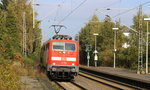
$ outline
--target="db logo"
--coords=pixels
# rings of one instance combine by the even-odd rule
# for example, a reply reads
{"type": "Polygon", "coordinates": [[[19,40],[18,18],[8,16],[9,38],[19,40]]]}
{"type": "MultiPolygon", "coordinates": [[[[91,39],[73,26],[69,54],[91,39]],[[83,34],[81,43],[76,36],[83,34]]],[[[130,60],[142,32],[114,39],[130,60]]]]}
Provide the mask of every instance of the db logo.
{"type": "Polygon", "coordinates": [[[66,58],[65,57],[61,57],[61,60],[66,60],[66,58]]]}

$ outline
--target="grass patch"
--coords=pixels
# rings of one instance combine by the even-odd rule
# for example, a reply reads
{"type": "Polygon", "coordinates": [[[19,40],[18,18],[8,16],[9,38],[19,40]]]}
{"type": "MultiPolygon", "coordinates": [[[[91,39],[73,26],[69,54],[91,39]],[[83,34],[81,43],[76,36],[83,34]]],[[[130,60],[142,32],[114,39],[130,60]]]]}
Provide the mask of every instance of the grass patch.
{"type": "Polygon", "coordinates": [[[34,60],[30,58],[26,57],[23,57],[23,63],[26,65],[30,65],[34,66],[35,64],[34,60]]]}
{"type": "Polygon", "coordinates": [[[20,79],[14,68],[11,68],[12,61],[8,60],[0,59],[0,90],[20,90],[21,88],[21,82],[20,84],[19,80],[20,79]]]}
{"type": "MultiPolygon", "coordinates": [[[[15,61],[2,59],[0,59],[0,90],[19,90],[23,89],[20,87],[23,85],[28,85],[28,83],[24,83],[20,81],[21,78],[19,77],[24,76],[29,76],[34,78],[37,77],[42,78],[48,83],[49,83],[52,88],[56,90],[60,90],[60,88],[54,83],[50,81],[45,73],[46,72],[41,72],[39,68],[35,68],[34,66],[35,66],[34,60],[30,58],[25,58],[27,57],[23,58],[23,61],[17,61],[19,60],[15,61]]],[[[44,84],[42,82],[40,85],[41,88],[45,88],[44,84]]]]}
{"type": "Polygon", "coordinates": [[[40,87],[44,89],[46,87],[44,85],[40,83],[40,87]]]}

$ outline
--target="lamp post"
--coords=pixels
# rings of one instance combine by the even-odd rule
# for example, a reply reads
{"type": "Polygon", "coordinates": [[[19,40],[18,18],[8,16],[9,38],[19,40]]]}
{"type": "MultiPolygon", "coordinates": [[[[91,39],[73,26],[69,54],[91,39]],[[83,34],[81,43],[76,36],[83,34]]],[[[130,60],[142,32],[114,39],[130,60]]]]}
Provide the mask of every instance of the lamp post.
{"type": "Polygon", "coordinates": [[[38,6],[41,4],[35,4],[35,1],[37,0],[32,0],[32,4],[33,8],[32,12],[33,18],[33,30],[35,27],[35,5],[38,6]]]}
{"type": "Polygon", "coordinates": [[[127,37],[128,37],[130,33],[129,30],[127,30],[124,32],[122,33],[127,37]]]}
{"type": "Polygon", "coordinates": [[[148,28],[148,23],[149,25],[148,21],[150,21],[150,18],[144,18],[145,21],[147,21],[147,34],[146,47],[146,73],[148,73],[148,37],[149,33],[148,28]]]}
{"type": "Polygon", "coordinates": [[[32,15],[33,19],[33,30],[35,27],[35,6],[40,6],[40,4],[35,4],[35,1],[37,0],[32,0],[32,4],[33,10],[32,8],[32,13],[33,17],[32,15]]]}
{"type": "Polygon", "coordinates": [[[97,55],[98,51],[96,50],[97,46],[97,42],[96,39],[99,34],[97,33],[92,34],[95,36],[95,49],[93,53],[95,54],[94,57],[95,63],[95,67],[97,67],[97,63],[98,57],[97,55]]]}
{"type": "Polygon", "coordinates": [[[116,45],[116,31],[119,29],[117,28],[112,28],[113,31],[114,29],[114,64],[113,66],[115,69],[116,65],[116,50],[117,52],[116,45]]]}

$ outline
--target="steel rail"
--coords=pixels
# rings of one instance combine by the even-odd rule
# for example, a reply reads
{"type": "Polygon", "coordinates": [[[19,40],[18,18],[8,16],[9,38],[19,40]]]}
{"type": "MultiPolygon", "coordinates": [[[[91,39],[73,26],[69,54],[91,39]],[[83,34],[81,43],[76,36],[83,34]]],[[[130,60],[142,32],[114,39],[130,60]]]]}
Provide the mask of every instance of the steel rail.
{"type": "Polygon", "coordinates": [[[83,90],[87,90],[87,89],[78,84],[74,82],[70,82],[73,84],[83,90]]]}
{"type": "Polygon", "coordinates": [[[131,78],[123,76],[115,75],[103,72],[95,71],[97,70],[92,70],[84,68],[81,68],[80,66],[80,71],[84,72],[83,71],[85,72],[83,73],[87,72],[85,73],[90,73],[91,75],[99,78],[108,80],[112,82],[120,84],[131,88],[138,89],[150,89],[150,83],[138,80],[137,79],[135,80],[131,78]]]}
{"type": "Polygon", "coordinates": [[[66,90],[65,87],[62,86],[59,82],[55,81],[53,82],[58,85],[61,89],[66,90]]]}
{"type": "MultiPolygon", "coordinates": [[[[72,81],[68,84],[71,84],[78,88],[82,90],[87,90],[87,89],[76,83],[72,81]]],[[[67,89],[57,81],[54,82],[62,89],[65,90],[67,89]]]]}
{"type": "MultiPolygon", "coordinates": [[[[114,85],[108,84],[104,82],[99,80],[93,79],[93,78],[84,75],[85,75],[79,74],[82,77],[89,79],[90,80],[94,81],[94,82],[100,83],[104,85],[108,86],[118,90],[121,90],[122,88],[119,88],[119,87],[115,86],[114,85]]],[[[85,73],[84,74],[87,74],[87,75],[94,76],[89,74],[85,73]]],[[[95,77],[95,74],[94,77],[95,77]]],[[[83,72],[82,72],[83,73],[83,72]]]]}
{"type": "Polygon", "coordinates": [[[112,84],[108,84],[105,82],[91,78],[83,75],[79,74],[80,76],[85,77],[89,79],[103,84],[109,86],[113,88],[121,90],[119,89],[124,89],[122,87],[125,87],[133,89],[141,89],[143,88],[138,88],[134,86],[130,85],[120,82],[106,78],[99,76],[89,73],[85,72],[82,71],[82,73],[89,75],[93,77],[95,77],[106,81],[112,83],[112,84]],[[117,85],[121,85],[121,87],[117,87],[119,86],[117,85]],[[113,84],[117,84],[115,85],[111,85],[113,84]]]}

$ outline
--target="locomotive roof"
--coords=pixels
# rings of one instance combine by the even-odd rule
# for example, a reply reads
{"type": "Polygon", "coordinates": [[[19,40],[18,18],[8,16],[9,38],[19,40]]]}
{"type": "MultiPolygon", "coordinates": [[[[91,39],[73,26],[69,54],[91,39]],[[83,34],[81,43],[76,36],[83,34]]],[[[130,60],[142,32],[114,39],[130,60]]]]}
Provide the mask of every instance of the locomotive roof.
{"type": "Polygon", "coordinates": [[[55,35],[51,38],[54,39],[61,39],[68,40],[72,40],[72,37],[68,35],[55,35]]]}
{"type": "Polygon", "coordinates": [[[60,40],[58,41],[62,40],[60,41],[66,41],[67,39],[68,43],[70,41],[74,41],[76,40],[72,40],[72,37],[68,35],[55,35],[51,38],[53,39],[50,39],[42,44],[47,44],[49,42],[53,40],[60,40]]]}
{"type": "Polygon", "coordinates": [[[74,40],[67,40],[61,39],[63,40],[59,39],[52,39],[54,40],[49,40],[45,42],[44,42],[42,46],[46,44],[52,42],[50,41],[55,42],[76,42],[74,43],[78,42],[74,40]]]}

